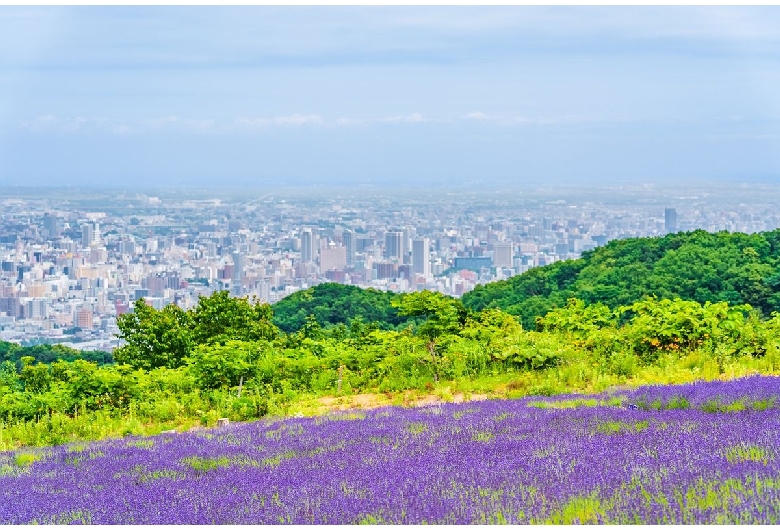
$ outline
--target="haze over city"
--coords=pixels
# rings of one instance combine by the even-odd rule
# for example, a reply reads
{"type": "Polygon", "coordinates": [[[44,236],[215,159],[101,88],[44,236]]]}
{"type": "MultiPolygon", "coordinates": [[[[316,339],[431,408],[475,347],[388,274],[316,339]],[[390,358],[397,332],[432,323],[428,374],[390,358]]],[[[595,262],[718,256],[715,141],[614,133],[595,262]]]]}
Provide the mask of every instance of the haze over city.
{"type": "Polygon", "coordinates": [[[564,7],[441,8],[211,7],[2,7],[0,15],[0,77],[0,183],[4,186],[74,186],[131,188],[209,186],[343,186],[496,188],[540,184],[594,184],[694,181],[773,181],[780,168],[778,152],[780,100],[777,94],[780,13],[776,8],[564,7]]]}

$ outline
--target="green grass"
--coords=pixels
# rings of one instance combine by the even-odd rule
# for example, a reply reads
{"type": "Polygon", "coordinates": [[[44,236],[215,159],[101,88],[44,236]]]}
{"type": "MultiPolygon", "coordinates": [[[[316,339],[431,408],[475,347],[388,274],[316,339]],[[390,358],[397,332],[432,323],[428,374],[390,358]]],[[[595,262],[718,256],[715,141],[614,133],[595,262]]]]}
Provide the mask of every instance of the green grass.
{"type": "Polygon", "coordinates": [[[545,524],[563,525],[584,524],[590,523],[595,524],[600,524],[600,519],[605,515],[601,500],[595,494],[587,497],[576,497],[571,499],[561,508],[557,511],[553,513],[545,520],[545,524]]]}
{"type": "Polygon", "coordinates": [[[291,450],[288,450],[283,453],[262,460],[262,464],[266,466],[273,467],[278,467],[283,461],[292,459],[296,457],[297,453],[291,450]]]}
{"type": "Polygon", "coordinates": [[[601,421],[597,423],[595,430],[596,433],[611,435],[629,434],[633,434],[641,432],[645,430],[649,427],[649,422],[645,420],[641,421],[635,422],[611,421],[601,421]]]}
{"type": "Polygon", "coordinates": [[[727,461],[730,463],[753,462],[759,462],[765,465],[769,462],[770,458],[768,450],[760,446],[741,444],[727,448],[725,453],[727,461]]]}
{"type": "Polygon", "coordinates": [[[224,468],[230,466],[230,461],[228,457],[203,458],[195,456],[182,459],[182,462],[200,474],[220,468],[224,468]]]}
{"type": "Polygon", "coordinates": [[[494,438],[494,434],[489,432],[479,432],[472,435],[472,439],[473,441],[482,442],[489,442],[494,438]]]}
{"type": "Polygon", "coordinates": [[[14,460],[14,464],[19,467],[23,468],[30,467],[34,462],[39,460],[41,458],[37,455],[28,453],[22,453],[15,456],[14,460]]]}
{"type": "Polygon", "coordinates": [[[408,424],[406,428],[408,432],[414,435],[417,435],[427,431],[428,427],[424,423],[416,422],[408,424]]]}

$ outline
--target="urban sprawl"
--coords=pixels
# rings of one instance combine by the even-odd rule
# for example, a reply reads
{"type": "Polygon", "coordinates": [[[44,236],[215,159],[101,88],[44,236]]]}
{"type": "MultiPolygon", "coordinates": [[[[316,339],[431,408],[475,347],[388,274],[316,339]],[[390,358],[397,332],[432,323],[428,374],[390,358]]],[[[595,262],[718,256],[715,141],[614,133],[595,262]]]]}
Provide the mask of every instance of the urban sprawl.
{"type": "Polygon", "coordinates": [[[780,227],[775,190],[742,187],[683,191],[639,187],[627,190],[603,190],[569,194],[563,199],[553,189],[538,193],[462,194],[444,192],[424,197],[371,193],[334,196],[266,194],[244,197],[178,196],[174,193],[150,195],[131,192],[61,198],[51,191],[45,198],[4,191],[0,196],[0,339],[27,344],[57,342],[81,349],[111,350],[119,345],[117,317],[131,310],[139,298],[158,309],[172,303],[186,309],[196,305],[199,297],[219,289],[273,303],[292,293],[327,281],[398,292],[428,289],[459,297],[480,284],[507,278],[536,267],[578,257],[581,253],[615,239],[650,236],[692,230],[756,232],[780,227]]]}

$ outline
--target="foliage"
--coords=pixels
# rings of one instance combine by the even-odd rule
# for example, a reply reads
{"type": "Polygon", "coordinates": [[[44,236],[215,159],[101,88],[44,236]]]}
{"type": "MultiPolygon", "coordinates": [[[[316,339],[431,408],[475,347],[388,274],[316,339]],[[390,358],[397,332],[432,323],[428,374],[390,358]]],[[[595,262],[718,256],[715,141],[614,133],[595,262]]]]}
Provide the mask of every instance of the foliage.
{"type": "Polygon", "coordinates": [[[120,331],[119,337],[127,343],[113,352],[117,362],[129,364],[147,370],[160,367],[176,368],[182,365],[192,346],[191,315],[172,303],[160,311],[147,305],[141,297],[135,304],[134,311],[120,316],[116,321],[120,331]]]}
{"type": "MultiPolygon", "coordinates": [[[[172,367],[157,361],[99,366],[81,359],[45,364],[26,356],[18,367],[11,361],[0,364],[0,433],[8,444],[49,444],[80,437],[92,437],[196,423],[212,425],[218,417],[245,419],[288,413],[293,405],[314,396],[347,396],[357,393],[437,392],[451,400],[453,392],[501,388],[502,396],[551,395],[572,390],[599,391],[613,385],[644,382],[685,382],[697,379],[713,379],[754,372],[780,374],[780,315],[762,321],[748,306],[649,298],[614,310],[603,304],[588,304],[576,299],[538,319],[536,329],[526,330],[515,316],[495,308],[471,314],[456,300],[433,293],[421,292],[396,298],[398,314],[414,315],[418,322],[400,330],[383,330],[355,319],[348,328],[344,324],[323,328],[311,317],[298,332],[257,340],[240,340],[223,331],[199,344],[192,342],[187,352],[172,367]],[[104,425],[86,428],[87,417],[104,425]]],[[[168,314],[142,306],[140,322],[161,331],[168,314]]],[[[190,313],[172,311],[184,324],[171,334],[192,338],[195,325],[190,313]]],[[[682,401],[669,406],[682,408],[682,401]]]]}
{"type": "Polygon", "coordinates": [[[273,305],[273,323],[286,333],[295,332],[303,328],[309,316],[313,316],[322,328],[343,324],[349,327],[354,320],[375,324],[380,329],[398,329],[406,326],[411,319],[401,315],[391,302],[395,297],[393,293],[371,289],[363,289],[355,286],[332,283],[324,283],[305,290],[296,292],[273,305]]]}
{"type": "Polygon", "coordinates": [[[268,304],[260,303],[257,299],[237,298],[231,297],[228,291],[217,291],[209,297],[200,297],[199,302],[191,314],[192,328],[191,336],[194,344],[207,344],[222,343],[229,340],[248,341],[263,341],[272,340],[278,335],[278,329],[271,322],[273,315],[271,308],[268,304]]]}
{"type": "Polygon", "coordinates": [[[172,304],[159,311],[147,305],[142,297],[137,301],[133,312],[120,316],[117,323],[120,330],[120,337],[127,343],[113,352],[117,362],[124,363],[146,370],[162,367],[176,368],[184,365],[186,359],[198,345],[217,344],[232,340],[247,341],[274,340],[279,330],[271,323],[272,313],[269,305],[245,298],[230,298],[228,291],[218,291],[207,297],[201,297],[195,309],[186,311],[172,304]]]}
{"type": "Polygon", "coordinates": [[[555,263],[551,265],[537,268],[509,279],[477,287],[462,297],[465,307],[478,311],[488,308],[500,308],[521,318],[524,326],[533,328],[537,317],[544,317],[551,309],[564,307],[570,298],[578,298],[588,305],[601,303],[613,309],[635,303],[650,295],[663,299],[677,298],[704,303],[727,302],[731,305],[748,304],[765,316],[780,310],[780,230],[749,235],[724,232],[712,234],[698,229],[693,232],[672,234],[664,237],[615,240],[603,247],[583,253],[580,259],[555,263]]]}
{"type": "Polygon", "coordinates": [[[10,342],[0,341],[0,364],[5,361],[9,361],[14,363],[21,367],[21,358],[27,356],[34,358],[36,362],[47,363],[52,363],[59,360],[68,361],[72,361],[80,359],[96,363],[100,365],[113,363],[114,361],[112,354],[104,351],[81,351],[59,344],[43,344],[32,346],[22,346],[10,342]]]}

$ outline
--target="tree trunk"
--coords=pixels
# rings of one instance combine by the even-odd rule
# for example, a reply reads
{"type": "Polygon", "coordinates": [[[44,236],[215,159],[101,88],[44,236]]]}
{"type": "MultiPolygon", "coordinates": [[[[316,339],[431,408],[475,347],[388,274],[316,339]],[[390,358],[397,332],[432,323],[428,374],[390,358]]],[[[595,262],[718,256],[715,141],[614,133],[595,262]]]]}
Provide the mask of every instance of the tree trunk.
{"type": "Polygon", "coordinates": [[[431,356],[433,367],[433,372],[434,382],[438,383],[438,368],[437,364],[436,351],[435,352],[436,345],[435,341],[430,341],[427,345],[428,350],[431,356]]]}

